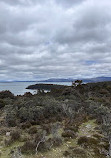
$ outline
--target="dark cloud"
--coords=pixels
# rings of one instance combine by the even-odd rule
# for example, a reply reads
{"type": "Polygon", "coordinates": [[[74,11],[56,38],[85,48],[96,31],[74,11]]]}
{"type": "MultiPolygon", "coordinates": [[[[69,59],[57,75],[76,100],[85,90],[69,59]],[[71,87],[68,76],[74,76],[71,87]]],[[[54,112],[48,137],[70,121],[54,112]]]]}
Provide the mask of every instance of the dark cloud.
{"type": "Polygon", "coordinates": [[[101,3],[94,0],[48,0],[50,1],[42,0],[26,0],[0,0],[0,80],[9,80],[13,79],[24,80],[29,79],[29,80],[54,77],[83,77],[110,76],[111,66],[111,54],[110,50],[111,44],[111,36],[110,38],[111,30],[111,4],[110,0],[102,0],[101,3]]]}

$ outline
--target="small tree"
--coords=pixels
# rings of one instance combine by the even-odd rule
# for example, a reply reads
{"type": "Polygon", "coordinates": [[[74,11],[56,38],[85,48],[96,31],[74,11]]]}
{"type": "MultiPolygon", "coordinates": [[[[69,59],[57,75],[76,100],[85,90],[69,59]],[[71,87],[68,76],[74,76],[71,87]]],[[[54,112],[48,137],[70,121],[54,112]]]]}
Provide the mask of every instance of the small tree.
{"type": "Polygon", "coordinates": [[[36,147],[35,151],[36,149],[36,156],[38,154],[38,150],[40,143],[44,143],[46,140],[46,131],[43,131],[43,134],[41,138],[37,143],[36,147]]]}
{"type": "Polygon", "coordinates": [[[82,84],[82,80],[76,80],[75,83],[77,85],[81,85],[82,84]]]}
{"type": "Polygon", "coordinates": [[[76,80],[72,82],[72,86],[75,87],[82,84],[82,80],[76,80]]]}

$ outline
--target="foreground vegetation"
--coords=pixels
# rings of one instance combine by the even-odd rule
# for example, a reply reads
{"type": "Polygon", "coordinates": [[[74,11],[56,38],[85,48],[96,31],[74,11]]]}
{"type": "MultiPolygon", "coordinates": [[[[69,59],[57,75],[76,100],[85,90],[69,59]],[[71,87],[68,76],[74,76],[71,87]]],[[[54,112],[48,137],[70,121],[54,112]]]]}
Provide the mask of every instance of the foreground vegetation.
{"type": "Polygon", "coordinates": [[[0,157],[3,158],[100,158],[111,157],[111,82],[106,82],[85,84],[81,84],[81,82],[77,82],[79,84],[73,83],[72,87],[64,87],[59,89],[53,88],[50,92],[46,93],[42,90],[36,94],[26,93],[22,96],[14,96],[10,91],[4,91],[0,92],[0,157]]]}

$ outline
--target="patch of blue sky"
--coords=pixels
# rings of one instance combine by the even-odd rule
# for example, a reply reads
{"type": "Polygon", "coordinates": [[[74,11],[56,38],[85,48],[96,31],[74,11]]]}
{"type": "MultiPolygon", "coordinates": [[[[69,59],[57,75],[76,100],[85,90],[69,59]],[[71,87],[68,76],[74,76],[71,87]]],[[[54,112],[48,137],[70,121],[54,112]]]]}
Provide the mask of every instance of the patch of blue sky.
{"type": "Polygon", "coordinates": [[[92,65],[98,63],[96,60],[86,60],[85,63],[87,65],[92,65]]]}

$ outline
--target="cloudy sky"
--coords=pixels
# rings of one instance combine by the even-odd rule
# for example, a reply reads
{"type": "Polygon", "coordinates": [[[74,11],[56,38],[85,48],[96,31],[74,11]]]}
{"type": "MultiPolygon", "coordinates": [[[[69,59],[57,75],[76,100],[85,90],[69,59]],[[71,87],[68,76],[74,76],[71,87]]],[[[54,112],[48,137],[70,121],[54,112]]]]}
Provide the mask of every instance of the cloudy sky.
{"type": "Polygon", "coordinates": [[[63,77],[67,78],[71,77],[76,78],[104,76],[111,76],[111,0],[103,0],[99,1],[95,0],[0,0],[0,80],[36,80],[49,78],[56,77],[60,78],[63,77]]]}

